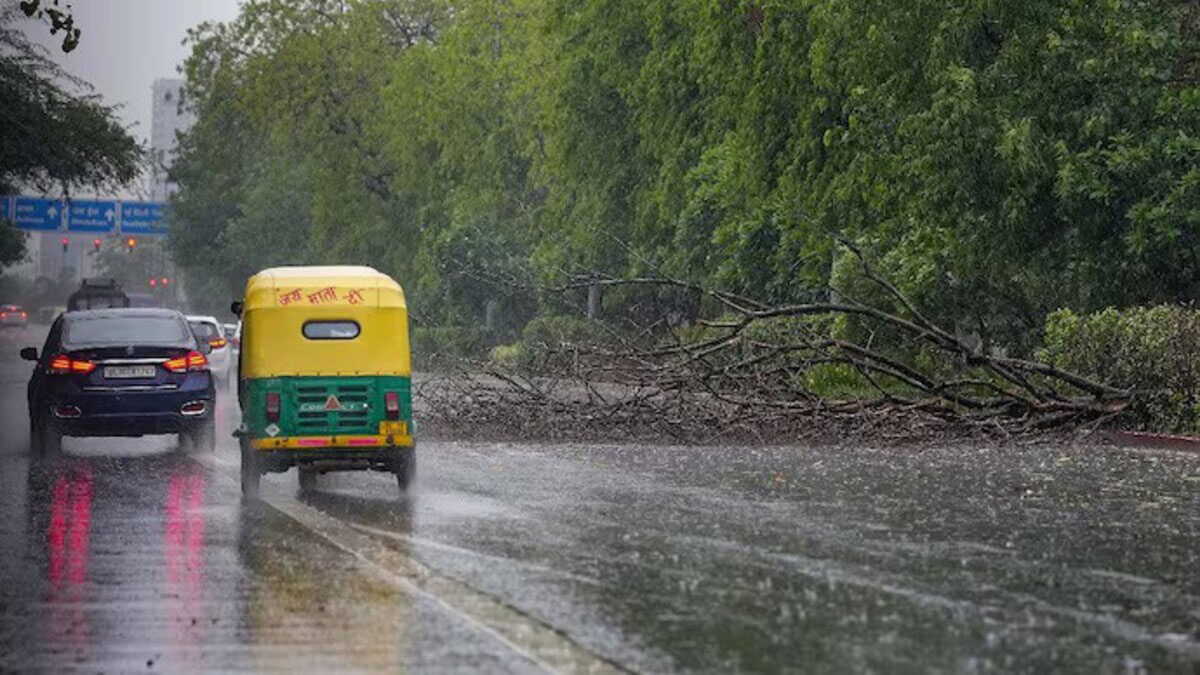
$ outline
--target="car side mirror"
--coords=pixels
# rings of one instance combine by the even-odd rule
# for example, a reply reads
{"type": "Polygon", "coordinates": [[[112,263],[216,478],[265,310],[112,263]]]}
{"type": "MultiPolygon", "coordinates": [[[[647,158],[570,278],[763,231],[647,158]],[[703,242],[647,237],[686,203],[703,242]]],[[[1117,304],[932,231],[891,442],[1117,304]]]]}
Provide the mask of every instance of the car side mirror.
{"type": "Polygon", "coordinates": [[[23,360],[30,361],[38,361],[38,352],[36,348],[32,347],[27,347],[20,350],[20,356],[23,360]]]}
{"type": "Polygon", "coordinates": [[[243,312],[244,306],[244,301],[239,300],[231,303],[230,310],[235,316],[241,317],[243,312]]]}
{"type": "Polygon", "coordinates": [[[207,340],[201,339],[198,342],[198,351],[202,354],[208,356],[212,351],[212,346],[207,340]]]}

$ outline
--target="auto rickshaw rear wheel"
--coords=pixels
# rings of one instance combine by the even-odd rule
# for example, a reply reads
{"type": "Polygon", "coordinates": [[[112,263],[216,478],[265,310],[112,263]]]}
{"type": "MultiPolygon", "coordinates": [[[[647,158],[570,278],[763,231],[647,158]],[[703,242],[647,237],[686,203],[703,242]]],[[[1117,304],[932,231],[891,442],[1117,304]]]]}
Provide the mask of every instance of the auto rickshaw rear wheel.
{"type": "Polygon", "coordinates": [[[255,455],[247,439],[241,437],[240,441],[241,457],[241,485],[243,497],[249,499],[258,499],[261,477],[262,473],[255,455]]]}
{"type": "Polygon", "coordinates": [[[407,491],[415,478],[417,469],[417,463],[416,448],[414,447],[402,453],[401,457],[395,461],[394,470],[400,490],[407,491]]]}

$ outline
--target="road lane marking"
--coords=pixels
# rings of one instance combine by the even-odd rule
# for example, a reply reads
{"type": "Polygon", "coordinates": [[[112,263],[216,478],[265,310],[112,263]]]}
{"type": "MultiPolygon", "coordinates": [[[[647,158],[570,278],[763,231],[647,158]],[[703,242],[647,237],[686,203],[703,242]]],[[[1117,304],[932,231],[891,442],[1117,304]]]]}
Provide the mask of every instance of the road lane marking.
{"type": "Polygon", "coordinates": [[[271,498],[267,503],[335,546],[358,559],[362,564],[386,580],[410,592],[424,596],[472,622],[541,667],[551,672],[601,674],[627,672],[583,649],[560,632],[505,604],[458,581],[436,573],[421,563],[368,535],[356,531],[348,525],[311,507],[298,502],[271,498]]]}
{"type": "MultiPolygon", "coordinates": [[[[558,673],[605,675],[632,672],[585,649],[560,630],[458,580],[441,574],[352,525],[295,500],[265,496],[261,502],[288,517],[318,537],[355,558],[364,569],[403,591],[426,598],[471,624],[546,671],[558,673]]],[[[226,471],[237,466],[211,455],[192,457],[221,477],[237,483],[226,471]]]]}

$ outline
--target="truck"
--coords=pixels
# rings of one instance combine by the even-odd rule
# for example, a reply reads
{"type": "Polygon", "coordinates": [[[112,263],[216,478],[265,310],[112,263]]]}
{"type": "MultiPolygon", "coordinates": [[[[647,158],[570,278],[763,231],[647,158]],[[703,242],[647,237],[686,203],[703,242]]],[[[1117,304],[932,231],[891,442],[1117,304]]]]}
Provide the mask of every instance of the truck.
{"type": "Polygon", "coordinates": [[[131,306],[130,298],[121,288],[116,279],[86,278],[82,280],[80,288],[69,297],[67,305],[67,311],[74,311],[90,309],[126,308],[131,306]]]}

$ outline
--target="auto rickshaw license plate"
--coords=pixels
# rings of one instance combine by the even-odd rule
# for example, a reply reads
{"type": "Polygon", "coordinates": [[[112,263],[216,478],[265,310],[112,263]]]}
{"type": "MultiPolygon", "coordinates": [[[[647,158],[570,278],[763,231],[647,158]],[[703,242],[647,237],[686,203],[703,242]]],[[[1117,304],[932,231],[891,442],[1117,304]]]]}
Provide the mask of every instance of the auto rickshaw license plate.
{"type": "Polygon", "coordinates": [[[403,436],[407,434],[406,423],[402,421],[380,421],[380,435],[386,435],[403,436]]]}

